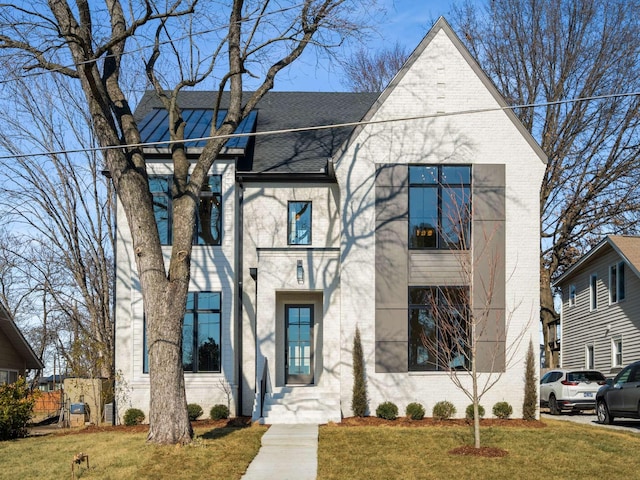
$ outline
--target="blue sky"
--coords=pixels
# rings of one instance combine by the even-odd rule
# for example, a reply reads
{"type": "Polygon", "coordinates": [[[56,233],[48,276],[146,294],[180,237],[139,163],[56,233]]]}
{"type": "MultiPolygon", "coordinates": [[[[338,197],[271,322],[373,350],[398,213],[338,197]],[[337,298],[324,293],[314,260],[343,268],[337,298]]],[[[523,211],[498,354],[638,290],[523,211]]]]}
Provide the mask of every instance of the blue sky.
{"type": "MultiPolygon", "coordinates": [[[[382,48],[385,44],[393,45],[397,42],[405,46],[408,51],[412,51],[428,31],[435,20],[442,16],[448,17],[452,5],[458,3],[462,0],[378,0],[378,5],[386,9],[386,16],[381,18],[377,27],[378,33],[373,33],[371,41],[366,45],[374,51],[382,48]]],[[[296,91],[341,91],[346,90],[339,77],[341,70],[338,65],[325,59],[318,62],[315,56],[306,55],[291,66],[289,71],[283,73],[276,81],[275,89],[283,91],[289,90],[296,91]]]]}

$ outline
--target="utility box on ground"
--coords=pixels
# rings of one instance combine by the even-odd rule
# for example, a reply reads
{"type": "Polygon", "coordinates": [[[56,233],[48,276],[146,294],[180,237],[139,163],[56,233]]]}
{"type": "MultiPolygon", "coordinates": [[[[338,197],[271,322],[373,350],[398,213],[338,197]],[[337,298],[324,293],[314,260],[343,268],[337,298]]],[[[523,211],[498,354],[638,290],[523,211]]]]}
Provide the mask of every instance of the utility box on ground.
{"type": "Polygon", "coordinates": [[[83,425],[87,422],[96,425],[101,425],[103,417],[104,405],[113,401],[113,391],[112,384],[109,380],[104,379],[64,378],[64,391],[67,410],[70,414],[69,418],[71,426],[78,426],[83,425]]]}

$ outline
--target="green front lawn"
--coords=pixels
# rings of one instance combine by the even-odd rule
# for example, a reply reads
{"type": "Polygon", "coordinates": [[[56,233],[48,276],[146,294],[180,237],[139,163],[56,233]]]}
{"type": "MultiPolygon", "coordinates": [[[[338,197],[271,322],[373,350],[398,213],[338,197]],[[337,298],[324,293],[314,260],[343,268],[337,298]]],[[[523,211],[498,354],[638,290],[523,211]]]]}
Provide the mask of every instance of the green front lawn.
{"type": "Polygon", "coordinates": [[[483,445],[508,450],[507,457],[492,458],[452,455],[448,451],[465,444],[474,444],[470,427],[351,427],[327,426],[320,429],[318,479],[365,479],[370,480],[407,479],[532,479],[536,478],[579,479],[614,476],[618,478],[638,478],[638,459],[640,448],[640,435],[567,422],[545,420],[546,428],[488,427],[482,430],[483,445]]]}
{"type": "Polygon", "coordinates": [[[76,467],[76,478],[83,479],[239,479],[257,453],[262,435],[266,431],[266,427],[253,426],[245,428],[224,428],[199,427],[195,429],[197,436],[193,444],[185,447],[148,445],[145,441],[147,433],[130,433],[117,429],[107,429],[101,432],[63,435],[57,434],[0,442],[0,478],[15,479],[71,479],[71,462],[74,455],[82,451],[89,455],[90,469],[83,463],[76,467]]]}

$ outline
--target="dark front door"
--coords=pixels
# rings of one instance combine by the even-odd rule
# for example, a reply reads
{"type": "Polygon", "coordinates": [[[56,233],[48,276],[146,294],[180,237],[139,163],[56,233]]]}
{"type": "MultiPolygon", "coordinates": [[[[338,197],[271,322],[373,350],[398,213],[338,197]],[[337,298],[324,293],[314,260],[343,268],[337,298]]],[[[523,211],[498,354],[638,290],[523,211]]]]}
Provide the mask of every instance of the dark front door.
{"type": "Polygon", "coordinates": [[[313,359],[313,305],[285,305],[285,330],[286,334],[285,343],[285,373],[285,380],[287,384],[312,384],[314,379],[313,374],[314,370],[313,359]]]}

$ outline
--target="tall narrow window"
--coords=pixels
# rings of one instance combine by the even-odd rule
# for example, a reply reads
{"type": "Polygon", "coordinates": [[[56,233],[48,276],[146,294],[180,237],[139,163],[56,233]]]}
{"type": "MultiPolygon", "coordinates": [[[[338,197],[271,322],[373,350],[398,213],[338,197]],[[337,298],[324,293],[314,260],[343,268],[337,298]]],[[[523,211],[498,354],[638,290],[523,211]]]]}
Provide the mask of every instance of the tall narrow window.
{"type": "Polygon", "coordinates": [[[471,342],[469,331],[469,308],[468,289],[464,287],[410,287],[409,292],[409,371],[437,371],[455,369],[465,369],[469,366],[471,342]]]}
{"type": "Polygon", "coordinates": [[[591,274],[590,277],[590,310],[593,311],[597,310],[597,274],[591,274]]]}
{"type": "Polygon", "coordinates": [[[611,305],[625,299],[626,294],[625,289],[625,266],[624,262],[618,262],[618,263],[610,266],[609,273],[609,296],[611,305]]]}
{"type": "Polygon", "coordinates": [[[220,328],[221,303],[220,292],[201,292],[197,293],[189,292],[183,326],[183,368],[185,372],[221,372],[220,328]]]}
{"type": "MultiPolygon", "coordinates": [[[[196,214],[196,227],[193,245],[221,245],[221,175],[212,175],[207,177],[201,191],[196,214]]],[[[171,180],[169,176],[150,176],[149,181],[150,190],[153,197],[154,214],[158,228],[161,245],[172,245],[172,219],[171,180]]]]}
{"type": "Polygon", "coordinates": [[[309,201],[290,201],[288,204],[288,245],[311,245],[312,237],[312,203],[309,201]]]}
{"type": "Polygon", "coordinates": [[[197,216],[198,227],[197,230],[197,245],[221,245],[221,177],[217,175],[207,177],[200,194],[197,216]]]}
{"type": "Polygon", "coordinates": [[[594,369],[595,367],[595,361],[594,346],[592,345],[587,345],[585,351],[585,367],[588,369],[594,369]]]}
{"type": "Polygon", "coordinates": [[[617,338],[612,340],[612,366],[616,367],[617,366],[622,366],[623,358],[623,344],[621,338],[617,338]]]}
{"type": "Polygon", "coordinates": [[[169,186],[169,178],[165,176],[155,176],[149,178],[149,185],[153,200],[154,215],[159,233],[161,245],[167,245],[171,244],[171,200],[169,186]]]}
{"type": "Polygon", "coordinates": [[[409,247],[413,249],[465,249],[469,248],[471,217],[471,192],[470,188],[471,178],[471,166],[454,166],[433,165],[429,166],[409,166],[409,247]]]}
{"type": "Polygon", "coordinates": [[[575,285],[571,284],[569,288],[569,306],[575,306],[576,302],[576,289],[575,285]]]}

